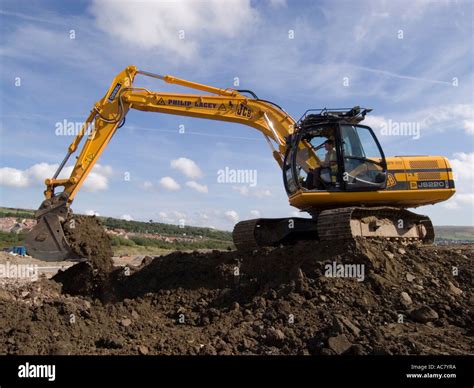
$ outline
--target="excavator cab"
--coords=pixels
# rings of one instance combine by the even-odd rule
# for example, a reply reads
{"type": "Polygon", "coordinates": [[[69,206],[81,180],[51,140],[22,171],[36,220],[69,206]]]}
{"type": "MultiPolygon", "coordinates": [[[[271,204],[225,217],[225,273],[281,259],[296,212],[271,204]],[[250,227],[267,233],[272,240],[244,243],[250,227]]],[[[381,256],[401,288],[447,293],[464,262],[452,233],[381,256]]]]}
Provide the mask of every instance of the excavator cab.
{"type": "Polygon", "coordinates": [[[300,190],[305,191],[326,191],[330,192],[347,191],[367,191],[382,190],[386,187],[387,175],[387,165],[383,151],[372,129],[367,126],[358,124],[369,110],[356,107],[349,110],[320,110],[315,113],[306,113],[298,123],[296,131],[287,141],[288,148],[284,160],[284,179],[286,191],[291,195],[300,190]]]}

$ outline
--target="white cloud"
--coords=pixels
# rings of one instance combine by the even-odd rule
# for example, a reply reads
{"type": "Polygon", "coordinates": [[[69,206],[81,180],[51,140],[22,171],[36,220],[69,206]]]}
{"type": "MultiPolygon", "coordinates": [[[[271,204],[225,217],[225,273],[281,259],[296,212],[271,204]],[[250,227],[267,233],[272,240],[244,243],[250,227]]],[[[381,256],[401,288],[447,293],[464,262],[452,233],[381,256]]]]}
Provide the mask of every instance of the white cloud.
{"type": "Polygon", "coordinates": [[[260,190],[256,190],[253,192],[253,196],[260,198],[271,197],[272,195],[271,191],[268,189],[258,189],[260,190]]]}
{"type": "Polygon", "coordinates": [[[405,112],[396,116],[392,114],[390,118],[376,115],[367,115],[362,124],[369,126],[374,130],[377,135],[383,135],[382,129],[389,127],[392,123],[412,123],[418,125],[424,136],[435,133],[457,130],[462,130],[469,135],[474,135],[474,105],[470,104],[449,104],[441,106],[434,106],[416,111],[410,112],[405,112]]]}
{"type": "Polygon", "coordinates": [[[8,167],[0,168],[0,185],[4,186],[15,187],[20,188],[29,186],[30,182],[29,183],[29,178],[25,171],[23,171],[13,168],[8,167]]]}
{"type": "Polygon", "coordinates": [[[193,160],[183,157],[170,161],[171,168],[176,169],[181,172],[187,177],[193,179],[200,178],[204,175],[201,170],[193,160]]]}
{"type": "Polygon", "coordinates": [[[149,181],[144,181],[142,184],[142,188],[146,190],[148,190],[152,188],[153,188],[153,183],[149,181]]]}
{"type": "MultiPolygon", "coordinates": [[[[45,178],[50,178],[53,176],[59,165],[57,164],[49,164],[42,162],[44,163],[39,163],[32,166],[26,170],[26,175],[34,181],[39,182],[44,182],[45,178]]],[[[64,169],[60,176],[61,178],[65,178],[67,176],[71,173],[72,169],[71,167],[64,169]]]]}
{"type": "Polygon", "coordinates": [[[242,195],[242,196],[249,197],[263,198],[272,196],[271,190],[267,189],[258,189],[247,186],[232,186],[232,189],[236,191],[242,195]]]}
{"type": "Polygon", "coordinates": [[[473,205],[474,207],[474,193],[461,193],[456,196],[456,200],[462,204],[468,205],[472,207],[473,205]]]}
{"type": "Polygon", "coordinates": [[[248,196],[250,191],[248,186],[232,186],[232,188],[233,190],[238,192],[242,195],[244,196],[248,196]]]}
{"type": "Polygon", "coordinates": [[[173,211],[172,213],[175,218],[180,219],[187,219],[187,214],[183,212],[177,211],[173,211]]]}
{"type": "Polygon", "coordinates": [[[455,201],[453,200],[451,200],[442,205],[446,209],[452,210],[457,209],[459,208],[459,204],[455,201]]]}
{"type": "Polygon", "coordinates": [[[454,174],[456,179],[460,183],[469,183],[471,186],[468,191],[474,191],[472,186],[474,183],[474,152],[468,153],[461,152],[461,153],[454,153],[454,159],[451,159],[450,162],[454,174]]]}
{"type": "Polygon", "coordinates": [[[186,186],[187,186],[201,193],[208,193],[208,188],[206,185],[200,184],[194,181],[188,181],[187,183],[186,181],[186,186]]]}
{"type": "Polygon", "coordinates": [[[100,215],[99,213],[93,210],[86,210],[85,213],[88,216],[94,216],[99,217],[100,215]]]}
{"type": "Polygon", "coordinates": [[[205,220],[209,220],[210,217],[209,216],[207,213],[200,213],[199,216],[200,219],[205,220]]]}
{"type": "Polygon", "coordinates": [[[441,131],[454,128],[457,129],[462,128],[466,134],[474,135],[474,104],[446,104],[448,105],[430,108],[419,112],[422,128],[428,128],[426,129],[441,131]]]}
{"type": "Polygon", "coordinates": [[[169,177],[164,177],[160,179],[160,184],[164,189],[172,191],[176,191],[180,189],[181,187],[173,178],[169,177]]]}
{"type": "MultiPolygon", "coordinates": [[[[108,188],[108,179],[112,174],[112,168],[109,166],[104,166],[96,164],[84,182],[83,187],[85,191],[94,192],[104,190],[108,188]]],[[[68,176],[72,171],[72,167],[65,169],[68,176]]]]}
{"type": "MultiPolygon", "coordinates": [[[[466,153],[463,152],[454,154],[454,158],[449,161],[453,170],[453,174],[456,188],[456,194],[443,205],[444,208],[449,209],[457,209],[462,208],[465,212],[467,208],[474,217],[474,173],[473,169],[474,163],[474,153],[466,153]]],[[[473,218],[470,222],[474,222],[473,218]]]]}
{"type": "Polygon", "coordinates": [[[261,214],[259,210],[251,210],[250,213],[252,217],[257,218],[261,217],[261,214]]]}
{"type": "Polygon", "coordinates": [[[123,214],[121,217],[122,220],[131,221],[133,221],[133,217],[131,215],[127,214],[123,214]]]}
{"type": "Polygon", "coordinates": [[[464,128],[466,133],[474,135],[474,119],[470,120],[464,120],[463,123],[463,128],[464,128]]]}
{"type": "Polygon", "coordinates": [[[187,214],[184,212],[174,210],[172,211],[160,211],[158,215],[160,219],[164,222],[171,223],[177,223],[181,221],[179,220],[187,220],[188,218],[187,214]]]}
{"type": "Polygon", "coordinates": [[[376,115],[372,115],[368,114],[365,118],[361,124],[371,127],[376,133],[380,133],[380,132],[384,125],[386,125],[386,121],[385,117],[376,115]]]}
{"type": "Polygon", "coordinates": [[[237,37],[247,31],[257,21],[257,12],[252,8],[250,0],[207,0],[203,3],[192,0],[156,1],[150,0],[146,1],[134,0],[118,3],[111,0],[94,0],[90,8],[98,28],[102,30],[113,38],[129,45],[147,50],[159,49],[170,54],[189,58],[196,54],[199,48],[199,42],[204,38],[214,37],[221,39],[237,37]]]}
{"type": "Polygon", "coordinates": [[[229,221],[235,224],[236,223],[238,222],[239,218],[239,216],[237,212],[233,210],[229,210],[224,213],[225,218],[229,221]]]}
{"type": "MultiPolygon", "coordinates": [[[[44,162],[42,163],[38,163],[24,170],[17,169],[8,167],[0,168],[0,185],[14,187],[30,187],[34,185],[40,185],[44,184],[44,180],[53,176],[59,165],[57,164],[49,164],[44,162]]],[[[103,166],[99,164],[96,164],[86,179],[83,185],[84,191],[93,192],[104,190],[108,188],[108,178],[112,175],[113,171],[110,166],[103,166]]],[[[65,178],[69,177],[74,167],[70,166],[65,168],[64,168],[58,178],[65,178]]]]}

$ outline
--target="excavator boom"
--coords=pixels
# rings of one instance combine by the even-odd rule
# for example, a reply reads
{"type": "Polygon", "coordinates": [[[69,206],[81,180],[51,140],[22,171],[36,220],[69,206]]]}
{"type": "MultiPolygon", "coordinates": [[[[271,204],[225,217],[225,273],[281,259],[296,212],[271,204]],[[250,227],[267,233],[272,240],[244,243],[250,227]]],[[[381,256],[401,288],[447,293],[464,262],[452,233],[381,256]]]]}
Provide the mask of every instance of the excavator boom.
{"type": "Polygon", "coordinates": [[[281,167],[285,152],[285,137],[292,134],[296,123],[294,119],[280,108],[270,102],[248,97],[233,89],[221,89],[184,80],[168,75],[164,76],[138,70],[135,66],[129,66],[114,79],[104,97],[95,104],[79,133],[69,147],[67,154],[53,178],[45,180],[46,186],[45,196],[48,200],[54,196],[56,187],[63,186],[69,203],[73,201],[74,197],[114,134],[123,124],[127,114],[130,109],[231,122],[247,125],[259,130],[271,145],[274,158],[281,167]],[[139,74],[163,80],[168,83],[179,85],[213,94],[188,94],[152,92],[144,88],[133,87],[134,78],[139,74]],[[58,179],[59,173],[87,134],[86,140],[69,178],[65,179],[58,179]]]}
{"type": "Polygon", "coordinates": [[[269,102],[246,96],[235,89],[222,89],[181,79],[168,75],[163,76],[139,70],[134,66],[129,66],[115,77],[103,98],[95,104],[80,131],[69,147],[66,155],[52,178],[46,180],[45,199],[36,213],[37,224],[27,236],[26,243],[28,253],[40,259],[56,261],[67,259],[80,259],[79,255],[70,249],[69,239],[64,232],[64,223],[72,221],[72,215],[69,207],[88,175],[115,133],[123,124],[130,109],[216,120],[238,123],[253,127],[262,133],[270,146],[274,157],[278,164],[282,166],[285,150],[285,137],[291,134],[294,129],[295,120],[280,108],[269,102]],[[160,93],[132,86],[137,75],[152,77],[173,84],[207,93],[202,94],[160,93]],[[78,149],[80,143],[84,142],[70,176],[64,179],[58,179],[59,175],[70,158],[78,149]],[[57,193],[58,186],[63,189],[57,193]]]}

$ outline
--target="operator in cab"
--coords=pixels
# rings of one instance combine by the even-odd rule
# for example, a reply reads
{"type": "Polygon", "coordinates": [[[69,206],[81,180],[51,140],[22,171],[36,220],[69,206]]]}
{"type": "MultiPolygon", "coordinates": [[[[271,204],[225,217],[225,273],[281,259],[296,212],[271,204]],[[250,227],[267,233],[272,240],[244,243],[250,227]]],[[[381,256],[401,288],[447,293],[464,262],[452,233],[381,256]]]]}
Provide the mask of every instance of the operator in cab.
{"type": "Polygon", "coordinates": [[[320,161],[320,166],[310,171],[307,178],[306,187],[311,190],[325,190],[328,184],[332,184],[332,176],[336,177],[333,170],[337,170],[337,156],[336,151],[334,147],[334,141],[328,138],[323,144],[326,151],[325,155],[324,160],[320,161]]]}

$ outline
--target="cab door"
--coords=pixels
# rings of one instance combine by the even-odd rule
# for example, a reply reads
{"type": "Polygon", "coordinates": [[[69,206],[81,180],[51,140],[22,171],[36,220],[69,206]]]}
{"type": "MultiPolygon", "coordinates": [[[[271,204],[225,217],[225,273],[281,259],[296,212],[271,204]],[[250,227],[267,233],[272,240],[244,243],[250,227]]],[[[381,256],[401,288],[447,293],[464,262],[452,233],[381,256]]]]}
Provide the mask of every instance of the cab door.
{"type": "Polygon", "coordinates": [[[342,164],[343,170],[342,179],[345,191],[363,191],[380,190],[386,188],[387,174],[387,167],[385,157],[381,148],[371,128],[366,126],[346,124],[340,124],[340,152],[342,156],[342,164]]]}

